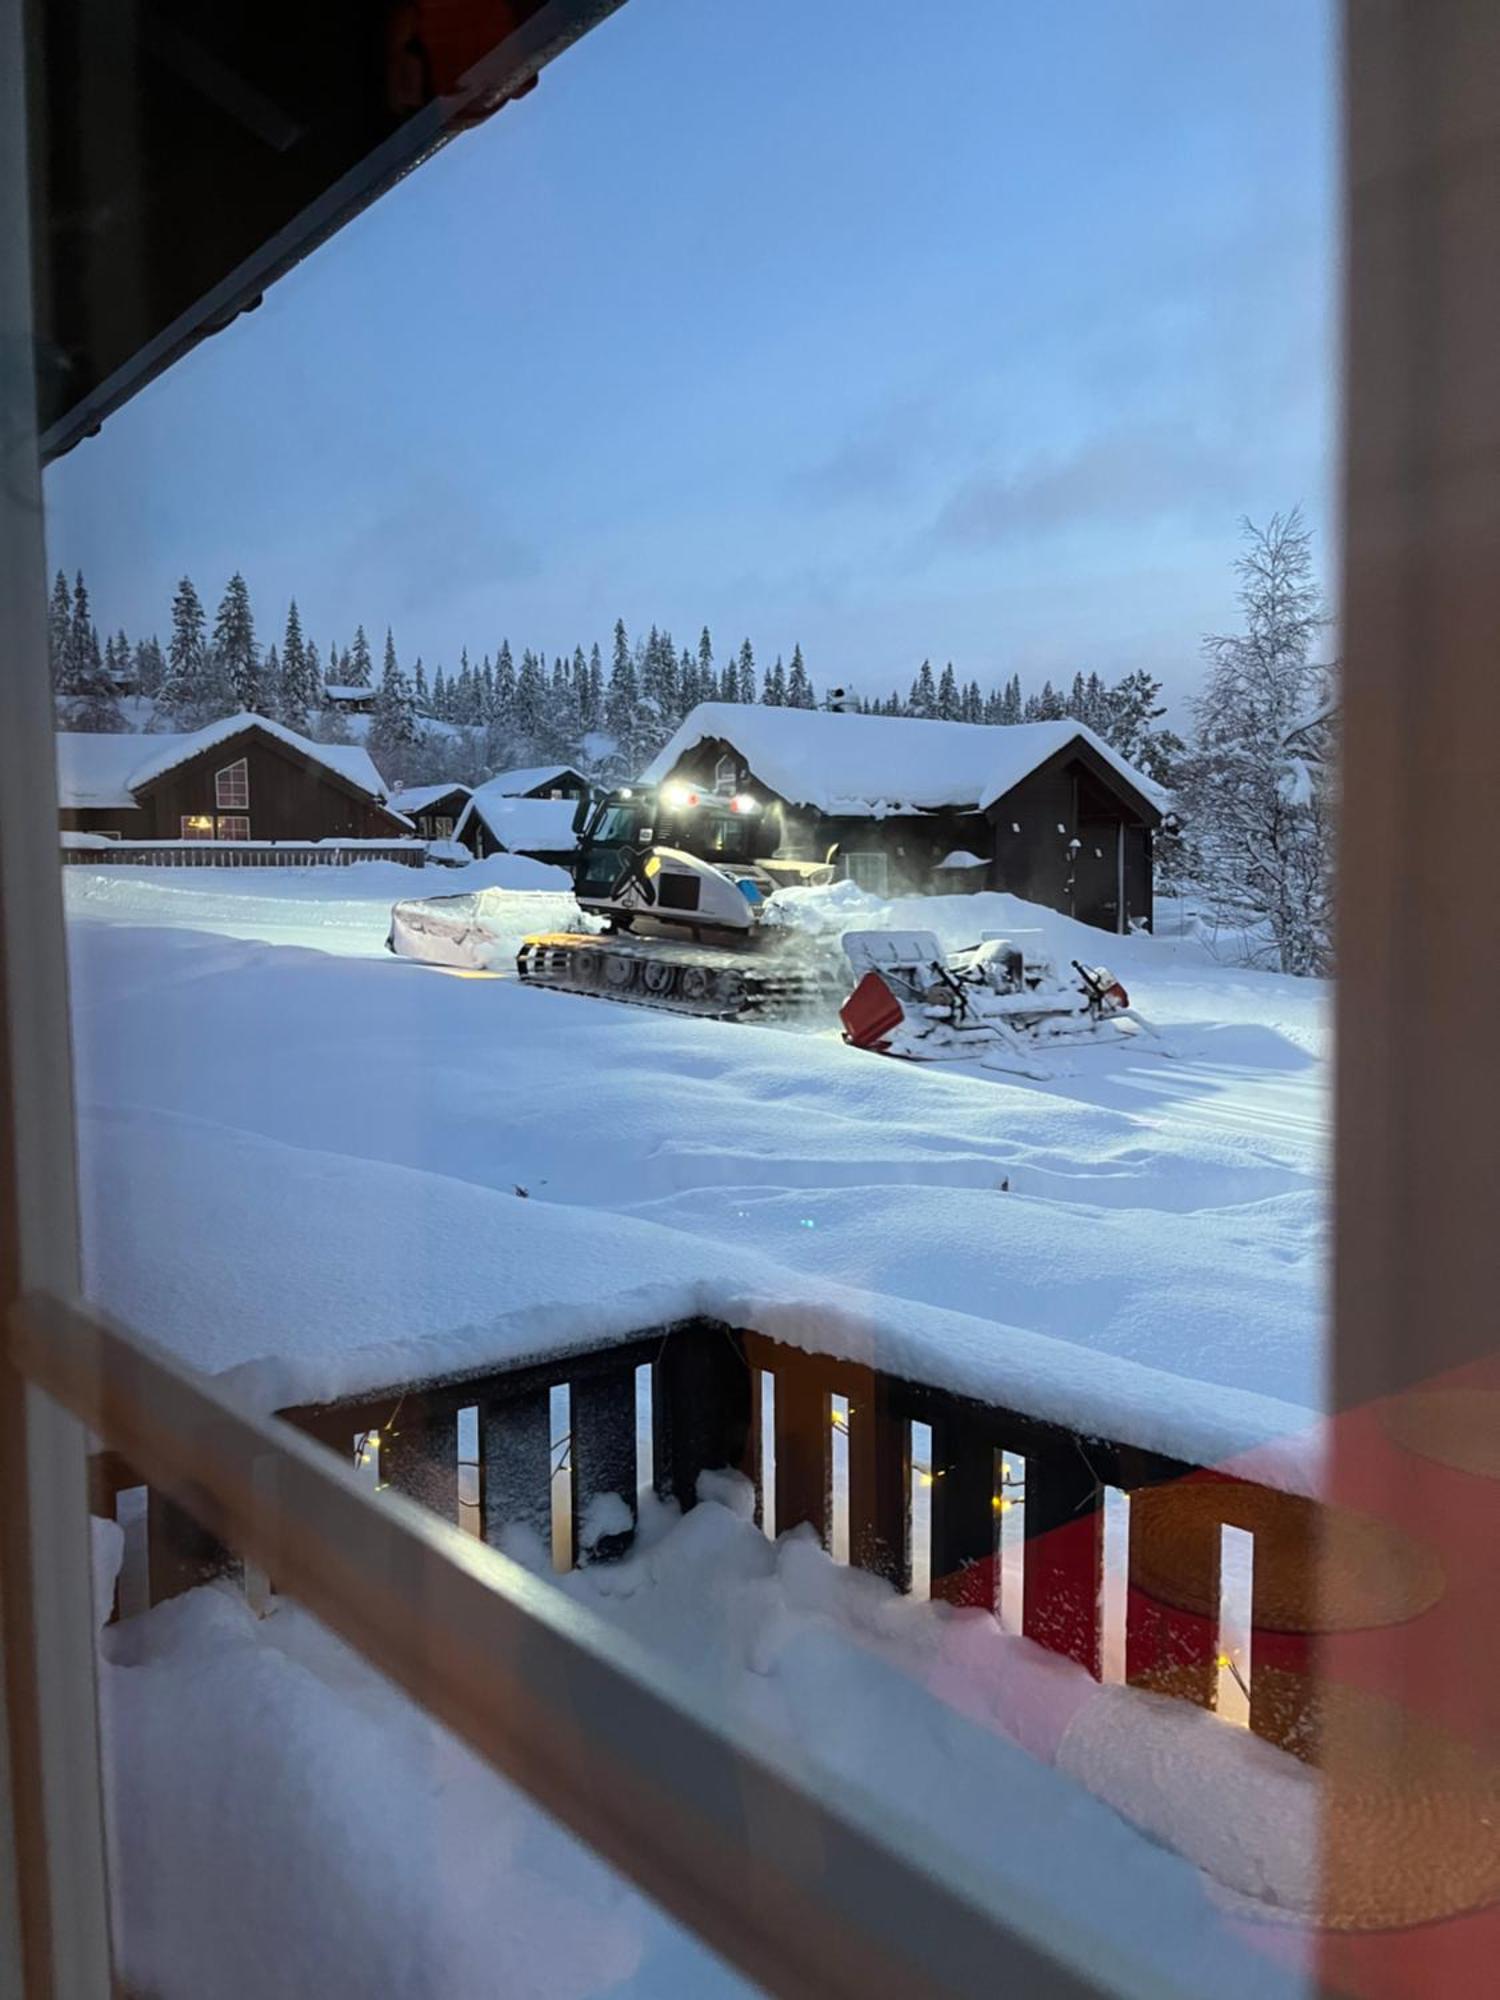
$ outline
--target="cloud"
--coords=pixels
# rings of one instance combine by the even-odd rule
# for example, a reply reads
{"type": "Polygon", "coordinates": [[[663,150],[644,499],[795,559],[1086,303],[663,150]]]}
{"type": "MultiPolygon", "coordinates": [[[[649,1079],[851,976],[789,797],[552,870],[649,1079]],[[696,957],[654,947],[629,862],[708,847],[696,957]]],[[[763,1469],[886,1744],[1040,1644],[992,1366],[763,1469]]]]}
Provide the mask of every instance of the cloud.
{"type": "Polygon", "coordinates": [[[939,399],[935,394],[905,394],[881,406],[816,461],[792,474],[789,483],[793,494],[819,508],[881,500],[909,492],[915,477],[933,463],[942,449],[945,426],[939,399]]]}
{"type": "Polygon", "coordinates": [[[933,524],[938,541],[978,547],[1078,526],[1138,524],[1152,518],[1215,519],[1238,514],[1256,491],[1258,473],[1250,450],[1210,440],[1188,423],[1165,421],[1116,426],[1096,434],[1065,453],[1032,457],[1004,472],[972,475],[952,491],[933,524]]]}
{"type": "Polygon", "coordinates": [[[347,540],[334,565],[349,596],[390,606],[388,614],[420,612],[438,603],[460,599],[497,584],[535,577],[541,566],[537,549],[499,518],[491,496],[481,490],[466,490],[460,480],[438,473],[407,484],[400,498],[380,510],[347,540]]]}

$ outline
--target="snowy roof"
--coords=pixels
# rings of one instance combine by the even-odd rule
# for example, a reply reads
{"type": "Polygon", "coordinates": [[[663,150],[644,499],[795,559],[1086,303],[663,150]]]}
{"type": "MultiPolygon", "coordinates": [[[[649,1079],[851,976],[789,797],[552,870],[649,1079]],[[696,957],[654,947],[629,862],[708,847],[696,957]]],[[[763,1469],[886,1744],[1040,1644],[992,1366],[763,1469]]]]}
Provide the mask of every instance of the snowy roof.
{"type": "Polygon", "coordinates": [[[476,791],[507,796],[522,796],[564,778],[584,782],[583,775],[572,766],[546,766],[515,769],[495,774],[476,791]]]}
{"type": "Polygon", "coordinates": [[[157,755],[140,763],[130,776],[130,788],[137,792],[189,759],[252,728],[330,770],[357,789],[383,803],[388,789],[364,747],[357,745],[333,745],[314,742],[270,718],[243,712],[214,722],[185,736],[153,738],[161,747],[157,755]]]}
{"type": "Polygon", "coordinates": [[[335,701],[350,701],[360,699],[374,700],[376,690],[372,684],[330,684],[324,683],[323,693],[326,698],[335,701]]]}
{"type": "Polygon", "coordinates": [[[573,822],[577,804],[574,799],[551,800],[513,797],[495,790],[496,780],[475,790],[454,833],[460,839],[472,815],[477,815],[500,844],[511,852],[566,851],[577,846],[573,822]]]}
{"type": "Polygon", "coordinates": [[[1155,806],[1156,788],[1087,726],[1071,720],[999,725],[870,716],[749,704],[705,703],[695,707],[642,776],[650,783],[666,777],[680,759],[705,739],[724,738],[742,754],[755,778],[792,804],[807,805],[829,814],[860,814],[880,809],[987,808],[1073,742],[1083,742],[1145,803],[1155,806]]]}
{"type": "Polygon", "coordinates": [[[388,789],[365,749],[357,745],[330,745],[315,742],[266,717],[241,712],[189,733],[151,735],[61,732],[55,737],[60,805],[71,809],[135,807],[137,793],[183,763],[252,727],[331,771],[366,796],[383,803],[388,789]]]}
{"type": "Polygon", "coordinates": [[[402,789],[392,794],[387,802],[392,809],[409,816],[420,814],[436,802],[460,793],[466,800],[470,795],[470,787],[454,781],[402,789]]]}
{"type": "MultiPolygon", "coordinates": [[[[65,808],[134,808],[136,804],[128,781],[133,770],[140,764],[146,739],[131,733],[118,734],[59,732],[55,738],[59,803],[65,808]]],[[[175,736],[151,738],[153,744],[175,743],[184,739],[175,736]]]]}
{"type": "Polygon", "coordinates": [[[941,869],[962,869],[976,867],[985,867],[989,865],[983,858],[968,850],[956,849],[944,857],[936,866],[941,869]]]}

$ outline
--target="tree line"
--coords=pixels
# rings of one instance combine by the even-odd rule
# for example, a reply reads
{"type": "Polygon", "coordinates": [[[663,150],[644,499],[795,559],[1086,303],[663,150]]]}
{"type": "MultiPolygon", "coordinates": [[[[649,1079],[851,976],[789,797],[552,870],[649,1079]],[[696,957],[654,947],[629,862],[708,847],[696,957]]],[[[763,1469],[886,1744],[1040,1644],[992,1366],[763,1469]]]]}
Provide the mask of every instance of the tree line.
{"type": "MultiPolygon", "coordinates": [[[[49,634],[59,727],[95,732],[135,728],[120,696],[127,686],[150,702],[148,731],[186,731],[240,710],[264,714],[322,742],[351,740],[344,707],[327,689],[371,689],[367,743],[381,770],[403,783],[477,780],[498,769],[553,761],[573,763],[606,779],[636,776],[693,708],[705,700],[815,709],[820,699],[799,645],[762,668],[748,636],[720,660],[706,626],[693,647],[677,644],[663,625],[632,639],[622,619],[615,623],[607,664],[598,642],[551,657],[529,646],[516,656],[508,639],[475,661],[465,648],[453,670],[403,662],[388,628],[379,671],[363,624],[346,644],[320,649],[291,601],[280,640],[261,647],[247,583],[239,572],[229,580],[211,626],[192,579],[183,576],[173,596],[166,647],[155,635],[132,642],[123,628],[101,642],[83,577],[58,573],[52,591],[49,634]]],[[[1071,718],[1085,722],[1134,763],[1164,782],[1183,745],[1162,723],[1161,683],[1143,669],[1106,684],[1097,673],[1076,673],[1069,687],[1024,690],[1018,674],[986,693],[974,678],[961,684],[950,661],[938,672],[924,659],[905,694],[842,700],[854,712],[995,724],[1071,718]]]]}
{"type": "MultiPolygon", "coordinates": [[[[622,619],[615,624],[607,664],[598,643],[551,657],[528,647],[516,658],[508,639],[475,662],[466,649],[453,670],[404,664],[387,629],[379,671],[362,624],[347,644],[318,647],[291,602],[280,638],[262,648],[244,576],[231,577],[211,625],[191,579],[177,584],[165,648],[155,635],[132,642],[123,629],[101,642],[83,577],[57,574],[50,601],[49,639],[59,727],[95,731],[131,729],[119,690],[136,688],[148,731],[188,730],[241,710],[265,714],[321,741],[350,741],[348,719],[327,688],[371,689],[367,742],[378,766],[393,783],[478,782],[501,769],[558,761],[616,783],[637,775],[695,705],[708,700],[815,708],[820,700],[799,645],[761,669],[749,638],[719,659],[706,626],[694,647],[678,646],[662,625],[632,640],[622,619]]],[[[1237,571],[1242,630],[1204,639],[1206,671],[1186,740],[1165,727],[1160,681],[1141,668],[1109,682],[1078,672],[1067,686],[1024,690],[1018,674],[988,691],[924,660],[906,692],[838,701],[856,712],[997,724],[1076,718],[1172,794],[1182,829],[1159,844],[1159,878],[1204,906],[1221,935],[1244,936],[1246,956],[1294,973],[1330,968],[1336,729],[1335,669],[1316,655],[1328,621],[1314,579],[1310,534],[1296,509],[1257,527],[1246,520],[1237,571]]]]}

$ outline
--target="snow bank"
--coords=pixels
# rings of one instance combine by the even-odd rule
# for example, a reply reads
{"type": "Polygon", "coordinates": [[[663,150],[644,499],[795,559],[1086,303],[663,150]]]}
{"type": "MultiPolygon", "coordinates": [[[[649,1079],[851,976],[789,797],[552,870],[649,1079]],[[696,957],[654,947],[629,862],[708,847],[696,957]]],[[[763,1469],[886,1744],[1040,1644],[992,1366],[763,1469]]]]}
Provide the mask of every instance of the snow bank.
{"type": "Polygon", "coordinates": [[[755,778],[791,804],[812,806],[830,815],[952,806],[984,810],[1073,743],[1083,742],[1150,806],[1159,804],[1160,790],[1084,724],[1069,720],[998,726],[708,702],[693,709],[643,775],[648,784],[667,778],[682,757],[706,740],[727,740],[742,754],[755,778]]]}
{"type": "MultiPolygon", "coordinates": [[[[167,2000],[230,2000],[250,1991],[318,1997],[364,1967],[387,1994],[614,1996],[619,2000],[714,2000],[749,1989],[292,1605],[259,1623],[224,1589],[199,1590],[106,1633],[102,1683],[117,1850],[118,1935],[126,1980],[167,2000]]],[[[801,1533],[769,1545],[724,1480],[688,1517],[648,1505],[638,1554],[558,1581],[584,1612],[608,1621],[616,1650],[645,1651],[661,1674],[691,1674],[737,1722],[792,1753],[813,1780],[908,1838],[939,1871],[951,1854],[1141,1962],[1166,1987],[1230,1997],[1289,1993],[1293,1981],[1245,1952],[1196,1866],[1235,1888],[1282,1879],[1293,1864],[1275,1848],[1295,1828],[1306,1779],[1293,1760],[1186,1707],[1096,1685],[1080,1670],[977,1615],[904,1601],[877,1579],[837,1566],[801,1533]],[[1208,1767],[1223,1831],[1207,1825],[1193,1774],[1208,1767]],[[1144,1726],[1155,1754],[1132,1788],[1129,1745],[1144,1726]],[[1053,1762],[1109,1789],[1119,1813],[1101,1804],[1053,1762]],[[1125,1824],[1127,1815],[1150,1824],[1150,1841],[1125,1824]]],[[[541,1564],[541,1549],[518,1536],[517,1553],[541,1564]]]]}

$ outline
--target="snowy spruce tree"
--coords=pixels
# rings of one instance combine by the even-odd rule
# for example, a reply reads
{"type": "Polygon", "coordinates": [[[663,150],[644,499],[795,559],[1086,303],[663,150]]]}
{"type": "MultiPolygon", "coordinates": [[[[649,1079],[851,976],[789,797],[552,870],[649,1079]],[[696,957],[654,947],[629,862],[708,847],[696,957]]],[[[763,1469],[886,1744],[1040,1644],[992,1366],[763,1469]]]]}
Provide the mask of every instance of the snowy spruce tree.
{"type": "Polygon", "coordinates": [[[633,655],[623,620],[617,620],[614,630],[613,652],[605,705],[605,729],[614,742],[614,751],[609,761],[612,775],[627,778],[635,775],[639,701],[639,688],[633,655]]]}
{"type": "Polygon", "coordinates": [[[913,682],[908,702],[907,713],[915,717],[926,719],[936,718],[937,712],[937,691],[930,660],[924,659],[913,682]]]}
{"type": "Polygon", "coordinates": [[[800,644],[795,644],[786,684],[786,704],[792,708],[811,709],[817,705],[813,687],[805,666],[800,644]]]}
{"type": "Polygon", "coordinates": [[[216,619],[213,636],[213,652],[220,671],[232,692],[235,712],[264,713],[269,705],[262,683],[261,669],[248,590],[243,576],[237,571],[227,584],[216,619]]]}
{"type": "Polygon", "coordinates": [[[787,689],[785,673],[781,656],[778,654],[771,668],[765,671],[762,699],[764,705],[787,706],[787,689]]]}
{"type": "Polygon", "coordinates": [[[165,660],[159,640],[154,636],[136,643],[133,656],[133,668],[138,694],[154,700],[161,688],[166,672],[165,660]]]}
{"type": "Polygon", "coordinates": [[[49,654],[54,691],[59,695],[63,693],[71,662],[72,597],[65,573],[60,567],[56,574],[49,602],[48,623],[49,654]]]}
{"type": "Polygon", "coordinates": [[[314,653],[303,635],[295,597],[290,602],[280,655],[278,681],[271,681],[268,655],[267,678],[275,692],[275,714],[290,728],[305,733],[309,727],[312,713],[319,703],[320,695],[314,653]]]}
{"type": "Polygon", "coordinates": [[[367,636],[362,623],[357,626],[352,645],[341,663],[340,672],[347,676],[345,685],[369,688],[373,680],[373,661],[367,636]]]}
{"type": "Polygon", "coordinates": [[[60,729],[93,733],[122,733],[129,726],[120,708],[116,688],[106,668],[81,571],[75,577],[58,690],[57,718],[60,729]]]}
{"type": "Polygon", "coordinates": [[[370,753],[380,771],[392,785],[410,781],[412,752],[419,738],[412,687],[399,664],[392,633],[387,629],[381,678],[375,696],[367,741],[370,753]]]}
{"type": "Polygon", "coordinates": [[[1178,790],[1196,879],[1221,916],[1264,938],[1252,955],[1293,974],[1322,973],[1331,967],[1334,673],[1314,655],[1327,621],[1313,572],[1310,534],[1296,509],[1261,526],[1243,523],[1245,547],[1237,562],[1242,630],[1205,639],[1208,681],[1193,704],[1194,738],[1178,774],[1178,790]]]}

